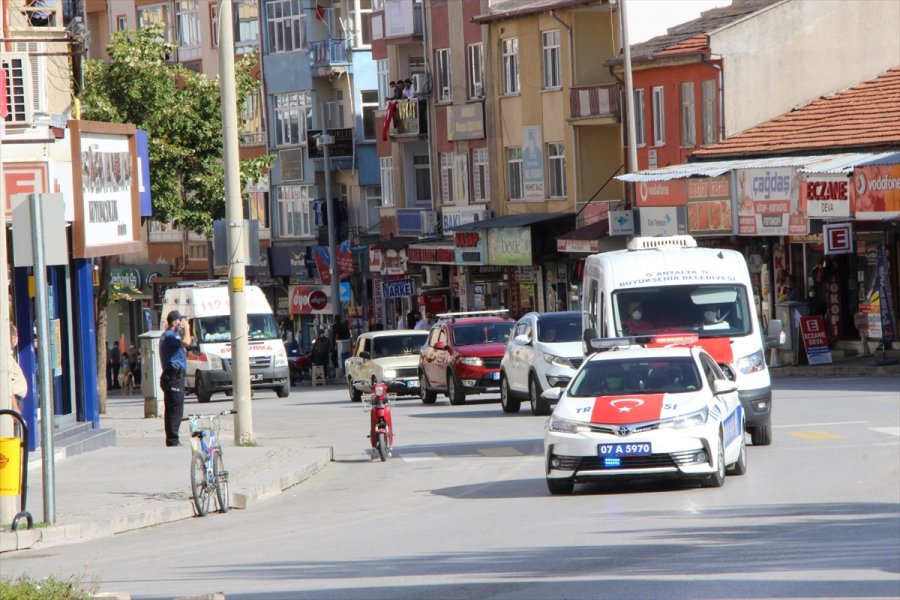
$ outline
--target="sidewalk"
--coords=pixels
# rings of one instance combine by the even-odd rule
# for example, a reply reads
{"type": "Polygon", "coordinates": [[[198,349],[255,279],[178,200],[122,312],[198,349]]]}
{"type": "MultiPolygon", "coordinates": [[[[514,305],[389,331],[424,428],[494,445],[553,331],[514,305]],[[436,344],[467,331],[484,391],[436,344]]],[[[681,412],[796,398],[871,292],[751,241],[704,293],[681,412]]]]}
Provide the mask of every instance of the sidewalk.
{"type": "MultiPolygon", "coordinates": [[[[162,419],[143,417],[143,399],[136,396],[110,398],[107,415],[101,416],[101,427],[116,430],[116,445],[65,458],[58,451],[54,469],[56,525],[26,530],[0,532],[0,553],[30,548],[78,542],[194,517],[189,478],[190,448],[185,422],[182,428],[182,447],[165,448],[162,419]]],[[[237,447],[233,445],[234,417],[221,418],[223,455],[230,482],[233,509],[246,509],[304,481],[327,466],[332,461],[332,448],[328,446],[315,447],[316,441],[292,436],[277,435],[270,439],[258,437],[256,447],[237,447]]],[[[44,520],[41,455],[37,452],[29,455],[27,508],[36,524],[44,520]]],[[[205,411],[213,413],[218,405],[212,404],[205,411]]],[[[211,513],[216,507],[214,497],[209,505],[211,513]]],[[[20,500],[16,497],[17,513],[20,500]]]]}
{"type": "Polygon", "coordinates": [[[860,377],[891,376],[900,377],[900,350],[892,350],[884,352],[878,351],[869,356],[844,356],[841,350],[832,350],[832,363],[819,365],[789,365],[770,367],[770,374],[773,379],[788,377],[860,377]]]}

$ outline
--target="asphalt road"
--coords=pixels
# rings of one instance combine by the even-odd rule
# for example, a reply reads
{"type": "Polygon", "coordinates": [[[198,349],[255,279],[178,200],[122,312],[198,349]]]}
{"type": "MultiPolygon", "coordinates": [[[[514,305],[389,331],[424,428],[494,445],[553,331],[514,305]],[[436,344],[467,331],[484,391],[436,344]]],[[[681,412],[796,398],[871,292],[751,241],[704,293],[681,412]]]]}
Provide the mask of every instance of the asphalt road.
{"type": "Polygon", "coordinates": [[[549,497],[542,469],[542,419],[529,414],[505,415],[494,401],[451,407],[443,397],[433,407],[402,399],[395,408],[396,453],[387,463],[370,460],[365,453],[367,418],[358,404],[349,404],[345,391],[296,391],[287,401],[265,398],[254,401],[254,424],[270,435],[301,435],[314,429],[331,433],[336,461],[309,481],[254,509],[196,519],[91,542],[4,555],[0,569],[3,577],[75,574],[99,582],[101,591],[129,592],[133,598],[171,598],[222,591],[228,599],[511,598],[900,598],[900,382],[894,378],[776,379],[774,445],[749,448],[748,474],[729,478],[722,489],[706,489],[675,483],[579,486],[572,497],[549,497]]]}

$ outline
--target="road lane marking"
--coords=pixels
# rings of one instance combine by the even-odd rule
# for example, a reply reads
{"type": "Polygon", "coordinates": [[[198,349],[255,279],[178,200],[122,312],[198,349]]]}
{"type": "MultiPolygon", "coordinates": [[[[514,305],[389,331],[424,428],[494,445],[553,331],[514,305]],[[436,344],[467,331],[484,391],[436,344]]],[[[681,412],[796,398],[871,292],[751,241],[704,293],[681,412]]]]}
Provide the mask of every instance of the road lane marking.
{"type": "Polygon", "coordinates": [[[891,435],[900,437],[900,427],[873,427],[875,428],[870,428],[870,430],[891,435]]]}
{"type": "Polygon", "coordinates": [[[803,439],[813,441],[844,439],[844,436],[824,431],[805,431],[803,432],[792,432],[789,434],[803,439]]]}
{"type": "Polygon", "coordinates": [[[834,422],[812,423],[800,424],[780,425],[776,425],[772,428],[788,428],[811,427],[833,426],[842,425],[865,424],[869,421],[846,421],[844,422],[834,422]]]}
{"type": "Polygon", "coordinates": [[[493,448],[483,448],[478,450],[478,453],[486,457],[500,457],[521,456],[524,454],[515,448],[511,447],[497,447],[493,448]]]}

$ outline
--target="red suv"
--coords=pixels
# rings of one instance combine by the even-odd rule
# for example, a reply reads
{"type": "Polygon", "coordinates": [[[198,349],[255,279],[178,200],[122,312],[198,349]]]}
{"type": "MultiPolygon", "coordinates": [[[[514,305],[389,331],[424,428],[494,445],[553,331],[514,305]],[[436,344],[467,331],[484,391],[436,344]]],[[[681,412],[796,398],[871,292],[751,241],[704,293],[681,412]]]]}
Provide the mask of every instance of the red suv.
{"type": "Polygon", "coordinates": [[[499,392],[500,364],[514,321],[506,316],[506,311],[483,311],[485,312],[452,313],[441,315],[442,319],[431,328],[427,343],[421,350],[419,362],[420,395],[424,404],[434,404],[438,392],[445,392],[454,406],[464,404],[466,395],[495,392],[499,392]]]}

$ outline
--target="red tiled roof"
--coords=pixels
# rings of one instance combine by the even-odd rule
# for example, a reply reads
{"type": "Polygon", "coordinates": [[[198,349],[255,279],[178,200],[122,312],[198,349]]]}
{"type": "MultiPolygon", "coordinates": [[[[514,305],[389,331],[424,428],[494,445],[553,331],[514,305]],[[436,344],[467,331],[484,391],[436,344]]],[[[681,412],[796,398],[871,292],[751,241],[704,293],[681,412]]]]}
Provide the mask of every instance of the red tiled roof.
{"type": "Polygon", "coordinates": [[[900,147],[900,64],[875,78],[829,96],[820,98],[808,104],[718,143],[704,147],[692,153],[691,158],[722,158],[736,155],[779,154],[791,154],[825,149],[856,150],[900,147]]]}
{"type": "Polygon", "coordinates": [[[668,47],[654,54],[654,58],[661,58],[671,56],[686,54],[696,54],[704,52],[708,45],[708,36],[705,34],[700,34],[686,39],[674,45],[668,47]]]}

